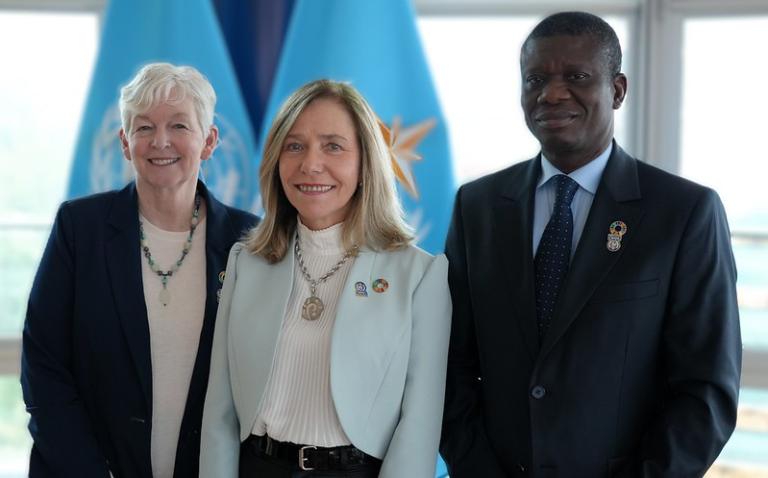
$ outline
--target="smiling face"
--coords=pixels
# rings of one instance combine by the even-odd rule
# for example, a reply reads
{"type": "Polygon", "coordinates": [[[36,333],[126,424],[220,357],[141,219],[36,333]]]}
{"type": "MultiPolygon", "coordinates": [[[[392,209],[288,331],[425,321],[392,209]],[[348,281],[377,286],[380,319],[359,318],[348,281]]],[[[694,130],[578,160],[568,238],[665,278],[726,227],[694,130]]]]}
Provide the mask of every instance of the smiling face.
{"type": "Polygon", "coordinates": [[[312,101],[297,118],[283,143],[279,161],[279,174],[283,190],[288,200],[296,209],[303,224],[313,230],[323,229],[344,221],[350,208],[350,202],[358,186],[360,179],[361,154],[355,126],[351,115],[338,100],[322,97],[312,101]]]}
{"type": "Polygon", "coordinates": [[[530,39],[524,47],[521,56],[522,89],[521,102],[528,128],[540,143],[544,155],[562,171],[568,173],[589,162],[607,148],[613,138],[613,110],[621,107],[626,91],[626,77],[620,73],[614,76],[609,71],[603,49],[593,37],[588,35],[575,36],[562,35],[530,39]]]}
{"type": "Polygon", "coordinates": [[[179,103],[159,103],[142,114],[134,116],[129,131],[120,130],[120,136],[124,156],[132,163],[136,173],[137,187],[175,192],[187,188],[195,189],[201,161],[209,158],[215,148],[218,135],[215,125],[205,135],[202,131],[191,99],[189,96],[179,103]]]}

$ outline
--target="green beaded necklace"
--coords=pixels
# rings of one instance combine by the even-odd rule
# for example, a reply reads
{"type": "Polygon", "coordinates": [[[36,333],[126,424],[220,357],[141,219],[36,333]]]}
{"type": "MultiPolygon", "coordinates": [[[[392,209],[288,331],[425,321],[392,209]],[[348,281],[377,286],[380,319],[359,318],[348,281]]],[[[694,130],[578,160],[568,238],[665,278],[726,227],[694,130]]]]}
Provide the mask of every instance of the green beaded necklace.
{"type": "Polygon", "coordinates": [[[190,223],[190,230],[180,257],[172,266],[169,270],[164,271],[159,268],[152,256],[146,241],[145,233],[143,227],[143,222],[139,220],[140,243],[143,254],[146,258],[151,271],[155,273],[160,279],[163,287],[158,296],[160,302],[165,308],[170,302],[170,293],[167,288],[167,284],[169,279],[174,273],[178,271],[191,248],[193,236],[196,228],[199,222],[199,212],[201,200],[200,195],[196,193],[195,198],[195,206],[190,223]]]}

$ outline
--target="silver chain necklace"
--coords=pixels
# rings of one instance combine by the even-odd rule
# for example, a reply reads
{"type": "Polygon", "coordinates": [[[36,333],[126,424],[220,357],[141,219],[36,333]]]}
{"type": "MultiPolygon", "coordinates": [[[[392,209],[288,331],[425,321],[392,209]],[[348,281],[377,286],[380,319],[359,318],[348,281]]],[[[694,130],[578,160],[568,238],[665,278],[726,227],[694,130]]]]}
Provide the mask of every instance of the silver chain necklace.
{"type": "Polygon", "coordinates": [[[316,295],[316,290],[318,285],[324,282],[340,269],[343,264],[351,257],[357,255],[359,247],[356,245],[346,252],[342,258],[328,271],[324,275],[317,279],[313,279],[309,273],[305,265],[302,254],[298,233],[297,232],[294,248],[300,270],[302,274],[309,284],[311,295],[304,302],[302,308],[302,318],[309,321],[313,321],[318,319],[324,310],[324,304],[320,298],[316,295]]]}
{"type": "Polygon", "coordinates": [[[165,271],[159,268],[151,253],[146,240],[146,236],[143,227],[143,222],[139,219],[140,244],[143,254],[146,258],[151,271],[155,273],[160,278],[162,285],[162,289],[158,295],[158,299],[165,308],[170,302],[170,293],[167,288],[167,284],[170,277],[178,271],[191,248],[193,236],[196,228],[199,222],[199,212],[201,200],[200,195],[196,193],[195,197],[194,208],[190,222],[190,230],[182,250],[180,258],[175,262],[169,270],[165,271]]]}

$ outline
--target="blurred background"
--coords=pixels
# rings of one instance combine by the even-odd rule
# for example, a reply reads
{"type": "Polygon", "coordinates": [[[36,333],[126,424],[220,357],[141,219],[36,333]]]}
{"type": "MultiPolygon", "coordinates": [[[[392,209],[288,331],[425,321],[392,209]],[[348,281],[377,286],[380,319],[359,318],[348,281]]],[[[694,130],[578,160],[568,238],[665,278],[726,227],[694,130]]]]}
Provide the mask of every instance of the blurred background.
{"type": "Polygon", "coordinates": [[[739,274],[738,288],[744,349],[743,377],[737,430],[707,477],[768,477],[768,202],[764,185],[768,172],[768,153],[761,138],[767,132],[768,97],[762,84],[768,76],[768,0],[401,0],[357,0],[353,8],[343,0],[207,0],[180,2],[169,0],[0,0],[0,264],[0,478],[25,477],[30,442],[19,380],[20,339],[28,292],[58,204],[68,198],[121,183],[120,174],[95,179],[93,169],[104,166],[110,172],[123,167],[119,156],[108,166],[96,164],[97,140],[93,131],[106,131],[111,142],[114,128],[100,114],[136,69],[135,48],[146,48],[146,59],[196,64],[200,49],[179,53],[192,38],[225,45],[216,65],[200,67],[227,102],[243,102],[234,109],[247,112],[244,122],[231,126],[240,140],[224,141],[218,154],[234,165],[238,173],[210,172],[221,196],[255,211],[260,207],[254,181],[261,135],[276,104],[292,89],[313,74],[352,81],[367,96],[385,123],[395,130],[401,121],[401,142],[406,143],[415,128],[433,120],[438,124],[414,149],[424,160],[402,159],[418,190],[418,196],[403,190],[411,221],[416,224],[427,248],[439,251],[455,186],[538,153],[537,143],[525,126],[519,103],[519,47],[530,29],[546,14],[562,10],[586,10],[604,17],[618,32],[624,51],[624,70],[629,78],[629,97],[617,116],[616,140],[630,153],[650,163],[718,190],[727,210],[739,274]],[[319,4],[339,17],[313,30],[311,9],[319,4]],[[386,95],[417,95],[405,103],[427,102],[411,111],[387,109],[398,101],[386,95]],[[308,53],[306,42],[339,47],[308,53]],[[396,12],[384,21],[378,7],[396,12]],[[210,31],[190,27],[199,19],[210,31]],[[355,54],[375,59],[373,67],[355,54]]]}

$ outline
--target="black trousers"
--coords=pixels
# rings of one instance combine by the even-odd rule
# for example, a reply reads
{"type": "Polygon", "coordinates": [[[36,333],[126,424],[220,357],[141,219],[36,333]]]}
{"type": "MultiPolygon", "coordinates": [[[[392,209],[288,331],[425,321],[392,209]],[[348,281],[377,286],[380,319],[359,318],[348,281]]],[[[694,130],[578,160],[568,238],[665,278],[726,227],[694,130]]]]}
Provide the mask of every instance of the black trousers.
{"type": "Polygon", "coordinates": [[[345,470],[323,471],[312,470],[306,471],[299,468],[298,461],[293,462],[268,456],[250,446],[244,444],[241,448],[239,467],[239,478],[377,478],[381,467],[381,463],[366,464],[349,466],[345,470]]]}

